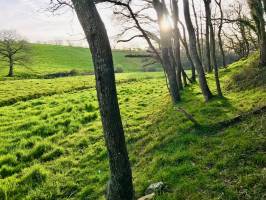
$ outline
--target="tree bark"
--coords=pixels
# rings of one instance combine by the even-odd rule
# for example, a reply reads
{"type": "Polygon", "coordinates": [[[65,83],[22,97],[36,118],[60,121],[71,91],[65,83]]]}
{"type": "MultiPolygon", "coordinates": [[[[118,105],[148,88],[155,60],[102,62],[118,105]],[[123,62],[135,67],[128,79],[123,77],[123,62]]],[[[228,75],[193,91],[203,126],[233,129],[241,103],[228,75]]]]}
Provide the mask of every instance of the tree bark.
{"type": "Polygon", "coordinates": [[[212,98],[212,94],[209,89],[205,75],[203,67],[197,52],[196,37],[195,32],[191,19],[190,14],[189,1],[187,0],[183,0],[184,11],[185,19],[186,22],[189,35],[190,45],[191,54],[193,59],[198,73],[200,86],[201,89],[204,97],[206,101],[210,100],[212,98]]]}
{"type": "Polygon", "coordinates": [[[176,75],[175,68],[172,61],[173,61],[173,56],[172,58],[173,53],[171,41],[171,31],[169,30],[165,30],[164,27],[164,10],[163,4],[158,0],[153,0],[153,5],[157,14],[160,31],[161,41],[161,47],[163,64],[168,78],[169,86],[172,100],[174,104],[178,103],[181,100],[178,87],[176,75]]]}
{"type": "Polygon", "coordinates": [[[210,36],[211,51],[212,61],[214,68],[214,74],[216,83],[216,87],[217,91],[219,97],[223,97],[223,96],[220,84],[219,76],[219,72],[216,56],[216,50],[215,39],[215,35],[213,25],[211,21],[210,28],[210,36]]]}
{"type": "Polygon", "coordinates": [[[196,28],[196,34],[197,32],[196,36],[198,49],[199,56],[202,63],[203,64],[202,54],[200,40],[200,31],[199,27],[198,18],[196,11],[195,4],[194,5],[194,0],[192,0],[192,6],[195,20],[196,28]]]}
{"type": "Polygon", "coordinates": [[[222,63],[224,68],[226,68],[226,61],[225,54],[223,46],[222,37],[222,32],[224,20],[224,15],[222,7],[222,0],[215,0],[217,5],[218,5],[220,12],[220,23],[218,28],[218,32],[217,36],[218,34],[219,47],[222,58],[222,63]]]}
{"type": "Polygon", "coordinates": [[[72,0],[75,9],[79,20],[85,33],[92,54],[96,79],[96,86],[104,134],[109,157],[109,164],[111,173],[111,177],[108,185],[107,196],[107,200],[133,200],[134,198],[133,192],[132,175],[127,151],[122,123],[118,103],[115,82],[114,69],[111,49],[105,27],[94,4],[93,0],[72,0]]]}
{"type": "Polygon", "coordinates": [[[8,75],[9,77],[13,77],[14,75],[14,65],[12,57],[10,57],[9,60],[9,71],[8,75]]]}
{"type": "Polygon", "coordinates": [[[251,14],[256,24],[257,30],[258,39],[260,48],[260,64],[258,64],[262,67],[266,67],[266,41],[265,22],[264,17],[265,7],[263,8],[263,3],[265,4],[265,0],[262,2],[261,0],[248,0],[248,2],[251,12],[251,14]]]}
{"type": "MultiPolygon", "coordinates": [[[[174,35],[175,53],[175,58],[177,66],[177,81],[179,89],[180,90],[184,89],[183,88],[182,79],[181,80],[182,68],[181,58],[180,43],[180,38],[178,32],[179,32],[178,23],[179,19],[179,15],[178,0],[172,0],[172,10],[174,25],[174,35]]],[[[184,84],[186,84],[185,81],[184,84]]]]}
{"type": "Polygon", "coordinates": [[[205,11],[206,19],[206,38],[205,42],[206,48],[205,46],[206,50],[205,49],[206,57],[206,72],[211,72],[212,70],[211,62],[210,47],[210,29],[211,17],[211,13],[210,6],[211,0],[204,0],[205,11]]]}
{"type": "Polygon", "coordinates": [[[179,31],[179,34],[178,32],[180,40],[183,45],[184,46],[187,57],[191,65],[191,70],[192,74],[191,79],[192,82],[196,82],[196,71],[195,66],[192,59],[191,54],[190,54],[187,42],[185,28],[184,24],[180,21],[179,22],[181,25],[183,29],[183,40],[179,31]]]}

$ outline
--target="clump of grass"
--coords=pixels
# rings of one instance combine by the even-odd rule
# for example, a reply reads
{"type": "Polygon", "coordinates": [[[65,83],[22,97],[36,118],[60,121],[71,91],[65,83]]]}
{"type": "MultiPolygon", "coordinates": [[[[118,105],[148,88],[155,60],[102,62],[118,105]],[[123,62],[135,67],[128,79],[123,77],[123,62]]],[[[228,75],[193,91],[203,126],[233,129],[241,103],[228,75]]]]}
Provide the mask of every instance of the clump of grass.
{"type": "Polygon", "coordinates": [[[13,166],[17,164],[17,160],[16,156],[11,154],[6,154],[8,155],[4,155],[0,157],[0,166],[5,165],[13,166]]]}
{"type": "Polygon", "coordinates": [[[56,148],[52,150],[53,151],[48,152],[43,155],[42,154],[41,160],[44,161],[50,161],[55,159],[59,157],[64,153],[64,149],[62,148],[56,148]]]}
{"type": "Polygon", "coordinates": [[[91,122],[97,119],[98,116],[97,113],[92,113],[94,114],[88,114],[84,116],[81,120],[81,123],[84,124],[91,122]]]}
{"type": "Polygon", "coordinates": [[[42,183],[46,180],[48,176],[48,172],[43,168],[41,166],[37,165],[27,169],[24,171],[24,175],[20,178],[19,183],[21,184],[25,184],[29,186],[34,187],[42,183]]]}
{"type": "Polygon", "coordinates": [[[42,155],[49,151],[53,149],[52,145],[49,143],[45,142],[41,142],[41,143],[36,144],[33,149],[28,153],[30,154],[27,154],[26,159],[29,160],[41,158],[42,155]]]}
{"type": "Polygon", "coordinates": [[[96,110],[96,108],[91,104],[85,104],[85,110],[88,112],[92,112],[96,110]]]}
{"type": "Polygon", "coordinates": [[[0,176],[1,178],[5,178],[12,175],[18,171],[17,168],[5,165],[3,165],[0,169],[0,176]]]}
{"type": "Polygon", "coordinates": [[[42,124],[38,126],[32,131],[33,136],[34,135],[38,135],[44,137],[50,136],[55,134],[57,131],[52,125],[46,124],[42,124]]]}

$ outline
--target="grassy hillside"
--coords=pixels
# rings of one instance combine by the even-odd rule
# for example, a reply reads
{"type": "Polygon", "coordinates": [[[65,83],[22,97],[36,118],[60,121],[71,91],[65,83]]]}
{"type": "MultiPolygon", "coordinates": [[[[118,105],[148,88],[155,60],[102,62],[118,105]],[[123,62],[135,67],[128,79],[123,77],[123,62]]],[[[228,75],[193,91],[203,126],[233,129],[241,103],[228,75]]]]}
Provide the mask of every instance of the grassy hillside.
{"type": "MultiPolygon", "coordinates": [[[[157,74],[152,78],[153,74],[137,79],[138,75],[121,74],[118,78],[118,86],[119,102],[126,134],[129,154],[133,170],[134,183],[137,196],[142,196],[148,184],[160,181],[166,182],[169,191],[156,196],[156,200],[197,199],[226,199],[262,199],[266,196],[265,187],[266,145],[265,132],[266,116],[264,112],[257,115],[250,115],[243,118],[238,122],[226,127],[217,126],[218,122],[225,121],[248,111],[265,106],[266,102],[266,93],[264,83],[243,88],[239,87],[239,80],[243,80],[243,73],[257,64],[257,54],[247,60],[243,60],[231,65],[228,69],[222,70],[221,81],[226,98],[220,99],[216,98],[206,104],[197,85],[191,85],[184,90],[182,101],[179,105],[195,116],[202,126],[196,127],[181,114],[172,108],[163,76],[157,74]]],[[[85,86],[84,91],[80,87],[81,80],[77,77],[49,80],[48,82],[39,80],[33,84],[24,81],[5,81],[7,88],[6,93],[20,84],[28,89],[22,90],[15,97],[16,101],[9,101],[12,97],[6,98],[0,95],[0,101],[7,102],[0,107],[0,199],[85,199],[103,199],[105,187],[109,174],[107,154],[104,143],[95,91],[92,87],[94,80],[83,82],[85,86]],[[62,86],[49,88],[49,84],[60,85],[60,81],[62,86]],[[38,86],[42,92],[41,98],[38,93],[38,86]],[[73,87],[65,83],[68,79],[73,87]]],[[[215,90],[214,80],[211,75],[208,80],[213,91],[215,90]]]]}
{"type": "MultiPolygon", "coordinates": [[[[19,77],[32,77],[41,76],[47,74],[62,72],[68,72],[74,70],[81,72],[93,72],[93,67],[92,60],[90,52],[88,48],[75,47],[63,46],[52,45],[36,44],[32,44],[32,59],[31,63],[26,66],[19,66],[15,67],[15,75],[19,77]]],[[[128,58],[124,56],[130,52],[124,51],[114,51],[113,54],[114,58],[115,68],[122,68],[124,72],[134,72],[143,70],[142,67],[142,63],[141,59],[137,58],[128,58]]],[[[8,69],[3,62],[0,66],[0,77],[8,75],[8,69]]],[[[157,66],[156,69],[160,70],[160,66],[157,66]]]]}

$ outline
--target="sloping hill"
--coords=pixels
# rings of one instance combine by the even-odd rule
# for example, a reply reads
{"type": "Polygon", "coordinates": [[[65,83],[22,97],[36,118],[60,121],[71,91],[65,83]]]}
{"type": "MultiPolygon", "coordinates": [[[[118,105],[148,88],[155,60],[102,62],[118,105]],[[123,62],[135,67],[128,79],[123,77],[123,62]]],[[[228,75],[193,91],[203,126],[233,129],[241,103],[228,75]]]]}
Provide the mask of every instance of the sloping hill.
{"type": "MultiPolygon", "coordinates": [[[[76,47],[64,46],[54,45],[36,44],[32,44],[32,61],[27,67],[23,66],[15,66],[15,75],[19,77],[32,77],[41,76],[47,74],[63,72],[68,72],[72,70],[75,70],[79,72],[93,72],[93,67],[92,60],[90,52],[88,48],[76,47]]],[[[127,51],[122,51],[115,50],[113,53],[115,68],[121,68],[125,72],[134,72],[143,70],[142,65],[142,60],[139,58],[129,58],[125,56],[131,52],[127,51]]],[[[0,68],[0,76],[6,76],[8,69],[3,62],[1,63],[0,68]]],[[[155,69],[160,70],[162,69],[158,66],[155,66],[155,69]]]]}
{"type": "MultiPolygon", "coordinates": [[[[242,60],[221,71],[221,81],[226,98],[222,99],[215,98],[206,104],[197,85],[192,85],[186,88],[182,95],[182,102],[178,105],[189,111],[202,126],[196,127],[180,113],[172,107],[163,76],[153,78],[127,81],[118,84],[118,94],[123,122],[125,129],[129,153],[133,171],[134,183],[137,196],[142,196],[148,185],[152,183],[162,181],[166,183],[168,187],[167,191],[156,196],[156,200],[179,200],[190,199],[201,200],[222,199],[227,200],[240,199],[260,200],[265,197],[266,135],[266,119],[265,110],[256,114],[247,115],[236,122],[222,127],[216,124],[232,119],[241,114],[265,106],[266,102],[266,96],[265,85],[261,84],[244,88],[240,88],[234,77],[255,66],[257,62],[257,54],[246,60],[242,60]]],[[[73,200],[104,199],[105,186],[109,176],[109,172],[107,154],[102,133],[95,90],[87,88],[90,84],[94,85],[93,80],[86,82],[87,90],[70,90],[64,91],[51,88],[56,92],[48,96],[31,98],[27,101],[18,101],[12,105],[0,107],[0,199],[69,199],[73,200]]],[[[209,74],[208,81],[215,92],[215,82],[213,76],[209,74]]],[[[63,78],[62,83],[66,82],[68,78],[63,78]]],[[[247,76],[241,75],[242,81],[247,76]]],[[[71,78],[71,82],[79,80],[71,78]]],[[[47,88],[45,83],[42,89],[47,88]]]]}

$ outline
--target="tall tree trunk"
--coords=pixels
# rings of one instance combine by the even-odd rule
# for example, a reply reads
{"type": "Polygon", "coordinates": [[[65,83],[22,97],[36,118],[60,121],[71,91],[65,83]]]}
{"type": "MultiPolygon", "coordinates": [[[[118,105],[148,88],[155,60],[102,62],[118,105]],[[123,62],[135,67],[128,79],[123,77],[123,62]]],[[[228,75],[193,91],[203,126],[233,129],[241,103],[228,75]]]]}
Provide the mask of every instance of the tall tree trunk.
{"type": "Polygon", "coordinates": [[[204,71],[202,64],[198,55],[196,43],[196,37],[195,32],[191,19],[190,15],[189,0],[183,0],[184,11],[185,19],[186,22],[189,35],[190,44],[190,48],[192,56],[193,59],[198,73],[200,86],[201,89],[204,97],[206,101],[210,100],[212,98],[212,94],[208,86],[204,71]]]}
{"type": "Polygon", "coordinates": [[[211,51],[212,61],[214,68],[214,72],[216,84],[217,92],[219,97],[223,97],[223,96],[220,84],[219,75],[218,66],[216,56],[216,50],[215,39],[215,35],[213,25],[211,21],[210,28],[210,37],[211,51]]]}
{"type": "Polygon", "coordinates": [[[197,44],[199,56],[201,60],[201,61],[203,65],[202,53],[201,49],[200,36],[200,31],[198,21],[198,17],[196,12],[195,3],[194,5],[194,0],[192,0],[192,6],[195,20],[196,28],[196,34],[197,32],[196,36],[197,40],[197,44]]]}
{"type": "Polygon", "coordinates": [[[93,59],[96,79],[96,86],[104,134],[109,157],[109,164],[111,173],[111,177],[108,185],[107,198],[109,200],[133,200],[134,198],[133,192],[132,175],[125,140],[118,102],[117,97],[117,93],[115,83],[114,69],[111,49],[105,27],[96,8],[93,0],[72,0],[79,20],[82,26],[89,44],[93,59]]]}
{"type": "Polygon", "coordinates": [[[224,69],[226,66],[226,61],[225,54],[223,46],[222,37],[222,32],[224,20],[224,15],[222,7],[222,0],[215,0],[217,5],[218,5],[220,12],[220,23],[218,28],[218,32],[217,36],[218,34],[219,47],[222,58],[222,62],[224,69]]]}
{"type": "Polygon", "coordinates": [[[211,72],[212,70],[211,60],[210,49],[210,29],[211,17],[211,13],[210,6],[211,0],[204,0],[205,11],[206,19],[206,39],[205,44],[206,42],[205,46],[206,50],[205,49],[206,57],[206,70],[207,72],[211,72]]]}
{"type": "MultiPolygon", "coordinates": [[[[179,15],[178,0],[172,0],[172,10],[174,25],[174,39],[175,51],[175,55],[177,67],[177,81],[179,89],[181,90],[183,89],[182,78],[181,80],[182,68],[181,58],[180,43],[180,38],[178,32],[179,32],[178,23],[179,19],[179,15]]],[[[185,82],[184,83],[185,85],[185,82]]]]}
{"type": "Polygon", "coordinates": [[[181,98],[180,97],[177,81],[176,75],[175,68],[172,61],[173,61],[173,56],[172,58],[173,53],[171,41],[171,31],[170,26],[168,31],[167,27],[165,30],[165,23],[164,25],[166,19],[164,19],[166,13],[165,13],[163,4],[158,0],[153,0],[153,5],[157,14],[160,31],[161,41],[161,47],[163,64],[165,68],[165,69],[168,79],[170,91],[173,103],[175,104],[179,102],[181,98]]]}
{"type": "Polygon", "coordinates": [[[9,71],[8,75],[9,77],[13,77],[14,75],[14,65],[12,57],[10,57],[9,60],[9,71]]]}
{"type": "Polygon", "coordinates": [[[191,80],[192,82],[196,82],[196,71],[195,66],[191,57],[191,54],[190,54],[187,42],[185,28],[184,24],[180,21],[179,23],[181,24],[183,31],[183,39],[182,39],[180,31],[179,30],[179,34],[178,32],[180,40],[183,45],[184,46],[187,57],[191,65],[191,69],[192,73],[191,80]]]}
{"type": "Polygon", "coordinates": [[[266,37],[265,26],[265,22],[264,17],[265,7],[263,9],[263,4],[264,2],[264,7],[265,5],[265,0],[262,2],[261,0],[248,0],[248,2],[251,12],[251,14],[256,24],[257,28],[257,32],[260,49],[260,64],[258,64],[262,67],[266,67],[266,37]]]}

